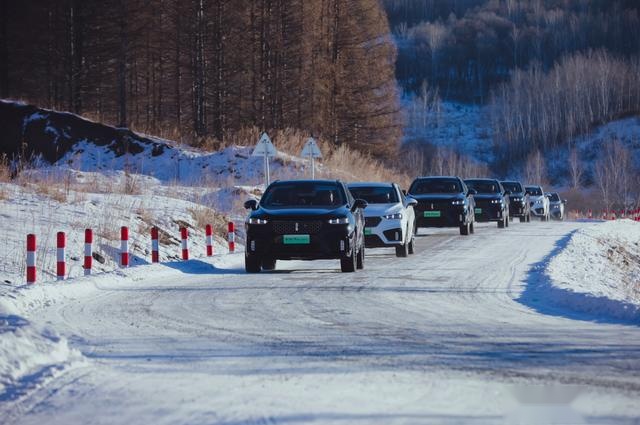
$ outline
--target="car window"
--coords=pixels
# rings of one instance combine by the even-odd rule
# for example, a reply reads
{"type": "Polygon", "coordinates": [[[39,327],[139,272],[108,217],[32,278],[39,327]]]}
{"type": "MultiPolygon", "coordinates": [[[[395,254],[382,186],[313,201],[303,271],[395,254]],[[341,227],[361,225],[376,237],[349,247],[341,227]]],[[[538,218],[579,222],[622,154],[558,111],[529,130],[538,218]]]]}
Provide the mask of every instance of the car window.
{"type": "Polygon", "coordinates": [[[370,204],[380,204],[395,203],[399,202],[396,190],[393,186],[358,186],[354,187],[348,187],[354,197],[365,200],[370,204]]]}
{"type": "Polygon", "coordinates": [[[557,193],[551,193],[549,197],[550,201],[555,202],[560,202],[560,199],[557,193]]]}
{"type": "Polygon", "coordinates": [[[420,179],[413,182],[409,191],[410,194],[443,194],[460,193],[463,191],[459,181],[456,179],[447,179],[420,179]]]}
{"type": "Polygon", "coordinates": [[[533,196],[542,196],[543,194],[541,188],[528,186],[527,188],[526,186],[527,191],[533,196]]]}
{"type": "Polygon", "coordinates": [[[501,182],[502,186],[508,191],[512,193],[518,193],[523,192],[523,190],[521,184],[517,182],[501,182]]]}
{"type": "Polygon", "coordinates": [[[465,182],[470,189],[474,189],[479,193],[501,193],[501,189],[500,185],[497,181],[483,180],[465,180],[465,182]]]}
{"type": "Polygon", "coordinates": [[[335,183],[313,182],[282,182],[270,186],[263,196],[260,203],[265,207],[317,207],[322,206],[327,207],[344,205],[346,202],[343,191],[339,185],[335,183]]]}

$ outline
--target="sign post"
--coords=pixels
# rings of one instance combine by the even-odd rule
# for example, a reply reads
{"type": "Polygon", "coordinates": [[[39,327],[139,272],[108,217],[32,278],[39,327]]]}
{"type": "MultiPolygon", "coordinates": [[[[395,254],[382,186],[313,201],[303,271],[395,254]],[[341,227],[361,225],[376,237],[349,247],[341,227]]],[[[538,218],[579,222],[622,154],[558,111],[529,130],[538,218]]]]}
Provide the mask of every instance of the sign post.
{"type": "Polygon", "coordinates": [[[269,185],[270,181],[269,158],[277,155],[277,151],[266,133],[262,133],[262,134],[255,148],[252,153],[252,156],[263,156],[264,160],[265,189],[269,185]]]}
{"type": "Polygon", "coordinates": [[[307,141],[304,146],[301,152],[301,157],[309,157],[311,164],[311,178],[315,180],[315,158],[322,158],[321,150],[320,151],[314,138],[310,137],[307,141]]]}

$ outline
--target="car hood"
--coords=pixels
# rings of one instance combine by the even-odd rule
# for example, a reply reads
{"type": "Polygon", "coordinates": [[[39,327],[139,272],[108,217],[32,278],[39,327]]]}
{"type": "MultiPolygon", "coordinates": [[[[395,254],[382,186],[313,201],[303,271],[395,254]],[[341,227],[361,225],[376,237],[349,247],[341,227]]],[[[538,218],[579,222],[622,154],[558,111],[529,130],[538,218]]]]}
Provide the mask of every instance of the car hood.
{"type": "Polygon", "coordinates": [[[410,194],[410,196],[420,202],[439,201],[445,201],[449,200],[451,201],[456,200],[460,200],[464,199],[464,195],[460,194],[428,194],[416,195],[410,194]]]}
{"type": "Polygon", "coordinates": [[[556,205],[560,205],[563,203],[560,201],[549,201],[550,206],[556,205]]]}
{"type": "Polygon", "coordinates": [[[499,200],[504,198],[501,194],[488,194],[484,193],[480,194],[481,193],[474,195],[474,199],[481,200],[499,200]]]}
{"type": "Polygon", "coordinates": [[[254,217],[263,217],[267,216],[276,219],[280,218],[284,219],[287,218],[308,219],[341,216],[346,216],[349,211],[346,207],[342,206],[337,208],[261,208],[251,214],[254,217]]]}
{"type": "Polygon", "coordinates": [[[364,212],[365,217],[377,217],[385,215],[397,213],[402,211],[403,209],[402,205],[398,203],[391,204],[368,204],[368,205],[364,212]]]}
{"type": "Polygon", "coordinates": [[[548,199],[544,196],[530,196],[530,202],[544,202],[545,199],[548,199]]]}

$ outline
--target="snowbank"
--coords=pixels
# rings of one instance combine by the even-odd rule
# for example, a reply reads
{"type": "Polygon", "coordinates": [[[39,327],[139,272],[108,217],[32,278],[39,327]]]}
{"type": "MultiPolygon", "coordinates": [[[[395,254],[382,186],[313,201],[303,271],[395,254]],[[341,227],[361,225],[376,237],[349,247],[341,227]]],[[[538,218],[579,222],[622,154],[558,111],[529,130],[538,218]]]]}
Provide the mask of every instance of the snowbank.
{"type": "Polygon", "coordinates": [[[23,388],[33,386],[63,370],[75,362],[83,361],[79,351],[70,348],[68,341],[49,328],[40,329],[34,326],[19,314],[23,314],[9,301],[15,295],[3,290],[0,299],[0,399],[7,400],[17,397],[23,388]]]}
{"type": "MultiPolygon", "coordinates": [[[[550,256],[542,273],[534,274],[532,283],[538,300],[543,299],[553,306],[565,308],[601,320],[610,320],[640,323],[640,223],[629,220],[620,220],[596,224],[576,232],[550,256]]],[[[530,293],[525,299],[534,300],[530,293]]]]}

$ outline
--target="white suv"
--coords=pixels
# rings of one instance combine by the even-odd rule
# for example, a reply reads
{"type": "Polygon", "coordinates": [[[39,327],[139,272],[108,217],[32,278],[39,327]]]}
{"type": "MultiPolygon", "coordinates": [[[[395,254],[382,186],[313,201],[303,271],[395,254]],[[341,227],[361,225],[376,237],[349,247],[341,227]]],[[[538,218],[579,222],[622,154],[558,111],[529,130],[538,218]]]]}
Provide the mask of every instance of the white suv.
{"type": "Polygon", "coordinates": [[[540,186],[526,186],[525,189],[527,194],[529,194],[530,210],[533,215],[541,218],[542,221],[548,221],[550,217],[550,209],[549,198],[545,194],[543,188],[540,186]]]}
{"type": "Polygon", "coordinates": [[[352,183],[347,186],[355,198],[367,201],[368,205],[364,211],[365,221],[365,246],[368,248],[395,247],[397,257],[404,257],[414,253],[415,225],[415,215],[413,206],[417,204],[416,200],[405,195],[396,183],[352,183]]]}

